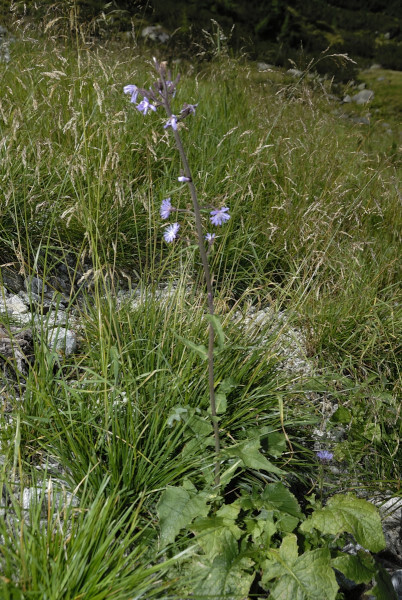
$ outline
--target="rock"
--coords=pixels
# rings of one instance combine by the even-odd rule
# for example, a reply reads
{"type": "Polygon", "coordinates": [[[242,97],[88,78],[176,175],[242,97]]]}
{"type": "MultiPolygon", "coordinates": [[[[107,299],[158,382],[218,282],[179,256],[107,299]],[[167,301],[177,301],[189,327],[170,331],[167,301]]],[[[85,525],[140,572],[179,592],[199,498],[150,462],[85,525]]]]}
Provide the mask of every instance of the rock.
{"type": "Polygon", "coordinates": [[[368,89],[364,89],[359,92],[353,96],[351,100],[357,104],[359,105],[363,105],[367,103],[372,100],[374,96],[374,92],[373,91],[368,89]]]}
{"type": "Polygon", "coordinates": [[[402,497],[392,497],[381,505],[376,502],[379,508],[382,519],[384,535],[386,539],[387,549],[402,560],[402,497]]]}
{"type": "Polygon", "coordinates": [[[23,510],[27,511],[41,501],[41,516],[46,517],[48,512],[49,506],[54,510],[60,512],[64,506],[79,506],[79,499],[68,491],[58,491],[54,489],[52,480],[47,481],[35,487],[24,488],[22,495],[21,502],[23,510]],[[46,487],[44,492],[44,483],[46,487]]]}
{"type": "Polygon", "coordinates": [[[163,44],[167,43],[170,39],[170,35],[159,25],[153,26],[148,26],[142,29],[141,36],[147,40],[149,40],[163,44]]]}
{"type": "Polygon", "coordinates": [[[398,569],[400,570],[395,571],[392,576],[391,579],[392,584],[396,593],[397,597],[398,600],[402,600],[402,569],[398,569]]]}
{"type": "Polygon", "coordinates": [[[370,66],[370,70],[375,70],[382,69],[382,65],[377,63],[375,63],[370,66]]]}
{"type": "Polygon", "coordinates": [[[274,65],[269,64],[262,62],[258,62],[257,64],[257,68],[259,72],[268,71],[272,70],[275,68],[274,65]]]}
{"type": "Polygon", "coordinates": [[[11,313],[11,316],[20,315],[24,314],[28,312],[28,308],[18,295],[13,295],[4,298],[0,294],[0,312],[4,312],[11,313]]]}
{"type": "Polygon", "coordinates": [[[12,270],[7,268],[3,268],[0,272],[0,285],[4,286],[8,291],[13,292],[17,294],[22,288],[23,290],[24,281],[21,275],[16,272],[12,270]]]}
{"type": "Polygon", "coordinates": [[[351,103],[352,101],[352,100],[351,96],[347,94],[343,99],[343,102],[346,103],[351,103]]]}
{"type": "Polygon", "coordinates": [[[75,352],[77,348],[77,337],[74,331],[67,329],[63,327],[56,327],[48,330],[47,335],[47,342],[51,350],[55,350],[59,353],[69,356],[75,352]]]}
{"type": "Polygon", "coordinates": [[[364,90],[366,86],[366,85],[364,82],[360,84],[357,87],[357,89],[362,90],[364,90]]]}
{"type": "Polygon", "coordinates": [[[13,367],[20,373],[25,374],[29,363],[33,356],[33,346],[32,331],[28,329],[22,331],[15,327],[12,327],[8,330],[0,326],[0,362],[8,375],[12,377],[16,374],[12,371],[13,367]]]}
{"type": "Polygon", "coordinates": [[[287,73],[295,77],[299,77],[303,75],[303,72],[301,70],[293,68],[287,70],[287,73]]]}
{"type": "Polygon", "coordinates": [[[356,116],[351,116],[350,119],[353,122],[358,124],[369,125],[370,123],[370,121],[368,117],[356,116]]]}
{"type": "Polygon", "coordinates": [[[47,291],[47,286],[40,277],[32,276],[34,277],[29,278],[25,280],[25,287],[29,295],[31,295],[33,299],[38,301],[41,297],[42,293],[47,291]]]}
{"type": "Polygon", "coordinates": [[[10,61],[10,49],[9,51],[10,44],[15,38],[9,34],[6,28],[0,25],[0,61],[6,63],[10,61]]]}

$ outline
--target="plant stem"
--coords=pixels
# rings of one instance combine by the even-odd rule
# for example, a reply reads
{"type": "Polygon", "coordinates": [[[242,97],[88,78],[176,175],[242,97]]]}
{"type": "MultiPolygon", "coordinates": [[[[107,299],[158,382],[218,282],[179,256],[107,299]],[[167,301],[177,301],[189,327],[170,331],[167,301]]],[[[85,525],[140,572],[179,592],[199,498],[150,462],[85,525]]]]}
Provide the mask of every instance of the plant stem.
{"type": "MultiPolygon", "coordinates": [[[[180,134],[177,130],[173,130],[175,141],[181,160],[183,167],[184,175],[189,179],[188,184],[193,204],[198,243],[207,289],[208,309],[210,315],[214,315],[214,298],[212,282],[209,266],[207,254],[203,240],[203,234],[201,214],[198,198],[188,161],[182,142],[180,134]]],[[[211,322],[209,328],[208,361],[208,375],[210,406],[211,410],[214,435],[216,460],[214,470],[216,487],[220,485],[220,467],[219,463],[220,443],[219,427],[217,419],[214,383],[214,330],[211,322]]],[[[160,73],[164,89],[164,107],[169,118],[173,115],[168,99],[166,81],[164,75],[160,73]]]]}

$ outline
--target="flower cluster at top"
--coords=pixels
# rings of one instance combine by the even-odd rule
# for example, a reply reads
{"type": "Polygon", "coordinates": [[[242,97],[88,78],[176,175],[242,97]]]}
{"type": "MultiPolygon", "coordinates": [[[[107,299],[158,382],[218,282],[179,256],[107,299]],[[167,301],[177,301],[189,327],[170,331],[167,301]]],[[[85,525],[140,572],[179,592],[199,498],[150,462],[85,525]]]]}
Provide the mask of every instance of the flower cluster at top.
{"type": "MultiPolygon", "coordinates": [[[[126,85],[123,89],[124,93],[131,96],[130,102],[136,105],[136,109],[144,115],[150,110],[155,112],[159,106],[163,106],[168,116],[164,129],[172,128],[176,136],[178,135],[178,123],[190,115],[195,115],[198,104],[192,104],[184,103],[178,117],[172,113],[170,106],[170,100],[176,95],[176,87],[179,80],[179,75],[173,82],[169,71],[167,73],[166,63],[162,63],[158,64],[155,59],[155,65],[160,77],[148,90],[140,88],[133,84],[126,85]],[[142,100],[138,101],[138,96],[142,96],[142,100]]],[[[218,209],[210,211],[210,221],[215,226],[220,226],[227,222],[230,218],[228,207],[224,206],[218,209]]],[[[163,199],[160,209],[160,214],[162,219],[168,219],[172,212],[179,210],[171,205],[171,198],[163,199]]],[[[179,223],[175,222],[167,227],[164,233],[164,240],[169,243],[176,239],[180,227],[179,223]]],[[[178,177],[179,182],[192,184],[192,179],[189,173],[178,177]]],[[[216,238],[215,233],[206,233],[205,239],[210,247],[216,238]]]]}

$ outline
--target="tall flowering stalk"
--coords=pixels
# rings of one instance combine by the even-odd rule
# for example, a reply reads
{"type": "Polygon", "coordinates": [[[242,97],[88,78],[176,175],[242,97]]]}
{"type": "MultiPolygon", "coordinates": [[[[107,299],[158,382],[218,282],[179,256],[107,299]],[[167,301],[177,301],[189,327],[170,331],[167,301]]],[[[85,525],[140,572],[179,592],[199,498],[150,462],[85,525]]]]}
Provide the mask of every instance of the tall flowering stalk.
{"type": "MultiPolygon", "coordinates": [[[[138,94],[144,99],[136,105],[137,110],[146,115],[149,110],[154,111],[160,106],[165,110],[167,117],[164,129],[172,129],[177,149],[180,155],[183,171],[177,180],[188,185],[193,205],[198,245],[206,283],[209,316],[214,317],[215,312],[213,287],[208,260],[208,252],[216,237],[215,233],[204,233],[200,206],[196,189],[186,154],[179,131],[179,123],[188,116],[195,114],[197,105],[185,103],[178,116],[173,113],[171,105],[172,98],[174,98],[179,77],[172,81],[165,62],[159,63],[154,58],[154,65],[158,75],[158,79],[149,90],[138,88],[134,85],[128,85],[124,87],[124,92],[131,95],[131,102],[136,104],[138,94]]],[[[215,465],[214,470],[216,487],[220,485],[220,465],[219,461],[220,447],[220,439],[215,397],[214,362],[214,343],[215,335],[213,322],[211,318],[209,326],[208,361],[208,375],[210,406],[211,410],[215,444],[215,465]]],[[[228,207],[221,207],[210,212],[210,220],[213,226],[221,226],[230,219],[228,207]]],[[[175,222],[167,227],[164,234],[164,238],[167,243],[171,243],[177,238],[180,227],[179,223],[175,222]]],[[[171,203],[171,198],[162,201],[160,212],[161,218],[166,219],[177,210],[171,203]]]]}

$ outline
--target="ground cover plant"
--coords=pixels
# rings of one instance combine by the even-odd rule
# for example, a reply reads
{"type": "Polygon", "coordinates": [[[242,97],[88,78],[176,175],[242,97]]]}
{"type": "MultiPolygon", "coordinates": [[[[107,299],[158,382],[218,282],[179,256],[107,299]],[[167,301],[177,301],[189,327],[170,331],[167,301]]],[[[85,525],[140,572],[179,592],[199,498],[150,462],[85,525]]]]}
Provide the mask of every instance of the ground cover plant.
{"type": "Polygon", "coordinates": [[[4,384],[3,393],[14,412],[11,422],[1,415],[2,480],[19,518],[15,526],[1,513],[0,589],[4,598],[94,598],[267,597],[335,598],[339,589],[333,568],[360,583],[372,583],[377,598],[391,598],[387,578],[372,556],[362,551],[355,557],[339,553],[349,535],[374,554],[384,545],[377,509],[348,492],[360,488],[396,495],[400,478],[399,411],[401,301],[399,285],[400,204],[396,147],[401,139],[374,126],[366,130],[338,118],[325,92],[307,82],[269,81],[244,61],[231,59],[221,50],[211,63],[172,65],[172,82],[182,72],[172,103],[176,113],[197,105],[196,114],[181,120],[146,107],[144,95],[157,78],[149,56],[133,47],[87,45],[80,37],[74,45],[26,36],[14,44],[11,62],[1,66],[1,193],[0,253],[3,272],[12,265],[27,277],[37,273],[47,282],[60,266],[71,263],[69,309],[78,316],[80,344],[75,356],[63,357],[49,350],[39,334],[35,342],[35,359],[26,376],[4,384]],[[206,244],[217,318],[211,320],[215,347],[213,390],[219,403],[211,410],[206,362],[208,342],[204,277],[194,223],[189,213],[180,213],[180,240],[172,239],[178,230],[164,227],[171,206],[193,211],[186,182],[177,181],[183,166],[173,142],[178,129],[207,222],[213,209],[229,208],[230,220],[210,230],[217,238],[206,244]],[[66,488],[79,502],[66,502],[61,517],[56,498],[43,483],[38,501],[27,510],[20,506],[15,488],[35,484],[38,464],[61,464],[66,488]],[[293,326],[304,332],[302,350],[312,370],[302,374],[280,368],[283,358],[278,349],[282,333],[293,326]],[[338,444],[328,435],[317,458],[311,430],[321,423],[322,397],[338,407],[326,428],[345,431],[338,444]],[[244,328],[251,311],[270,310],[260,329],[244,328]],[[131,104],[122,87],[136,83],[143,93],[131,104]],[[331,477],[331,458],[343,469],[341,478],[331,477]],[[272,327],[277,314],[288,315],[280,327],[272,327]],[[123,292],[127,287],[138,291],[135,302],[123,292]]]}

